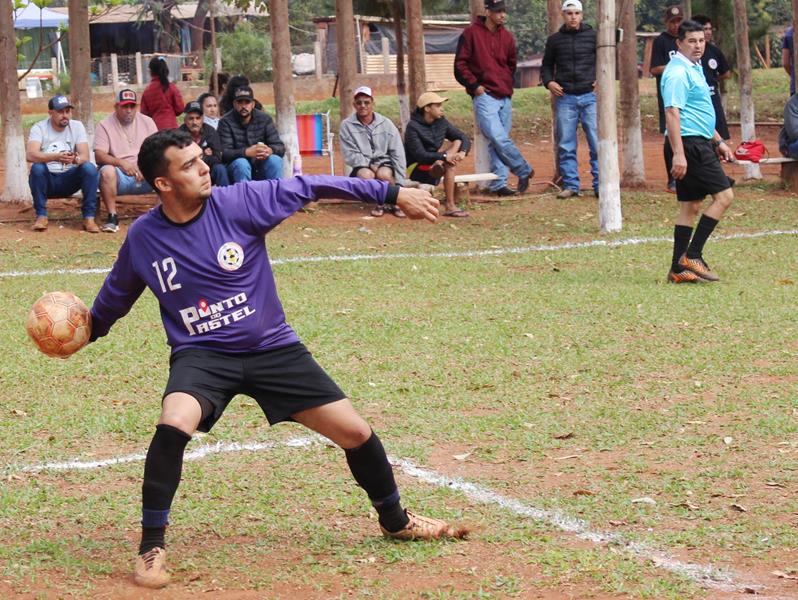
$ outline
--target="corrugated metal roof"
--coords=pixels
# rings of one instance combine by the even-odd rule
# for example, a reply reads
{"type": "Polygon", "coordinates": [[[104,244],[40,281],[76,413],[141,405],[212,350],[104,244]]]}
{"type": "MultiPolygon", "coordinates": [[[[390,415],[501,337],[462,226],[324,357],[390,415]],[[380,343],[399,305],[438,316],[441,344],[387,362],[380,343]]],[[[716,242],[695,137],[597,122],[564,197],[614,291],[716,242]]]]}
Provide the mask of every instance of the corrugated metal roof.
{"type": "MultiPolygon", "coordinates": [[[[90,24],[136,23],[140,7],[131,5],[118,5],[104,11],[97,17],[90,16],[90,24]]],[[[261,11],[251,7],[245,11],[230,6],[224,3],[217,3],[215,7],[215,16],[220,17],[238,16],[242,15],[251,16],[267,17],[268,13],[265,9],[261,11]]],[[[172,11],[172,16],[177,19],[190,20],[194,17],[199,3],[186,3],[177,5],[172,11]]],[[[55,7],[50,9],[63,14],[68,14],[68,7],[55,7]]],[[[152,21],[154,16],[150,13],[145,16],[144,21],[152,21]]]]}

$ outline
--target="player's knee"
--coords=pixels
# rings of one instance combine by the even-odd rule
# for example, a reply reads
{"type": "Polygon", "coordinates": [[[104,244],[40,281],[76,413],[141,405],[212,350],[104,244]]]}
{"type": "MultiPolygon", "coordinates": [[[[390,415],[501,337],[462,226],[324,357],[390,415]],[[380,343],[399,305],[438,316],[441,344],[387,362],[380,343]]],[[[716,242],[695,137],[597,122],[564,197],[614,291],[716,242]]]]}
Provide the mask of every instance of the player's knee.
{"type": "Polygon", "coordinates": [[[163,411],[157,425],[167,425],[176,429],[177,429],[190,436],[195,432],[198,425],[198,422],[194,419],[182,413],[174,411],[163,411]]]}
{"type": "Polygon", "coordinates": [[[354,423],[341,433],[340,438],[340,446],[347,449],[359,448],[368,441],[372,434],[372,430],[365,421],[360,423],[354,423]]]}

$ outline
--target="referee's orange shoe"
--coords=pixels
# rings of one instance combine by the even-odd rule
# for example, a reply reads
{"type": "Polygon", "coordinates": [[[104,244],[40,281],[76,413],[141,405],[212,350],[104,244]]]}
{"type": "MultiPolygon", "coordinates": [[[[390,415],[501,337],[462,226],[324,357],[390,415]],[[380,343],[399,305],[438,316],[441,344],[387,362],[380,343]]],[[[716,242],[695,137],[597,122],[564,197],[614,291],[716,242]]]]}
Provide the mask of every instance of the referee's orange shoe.
{"type": "Polygon", "coordinates": [[[714,273],[702,258],[690,258],[685,254],[680,257],[679,261],[679,265],[685,269],[689,270],[705,280],[715,282],[720,280],[717,274],[714,273]]]}

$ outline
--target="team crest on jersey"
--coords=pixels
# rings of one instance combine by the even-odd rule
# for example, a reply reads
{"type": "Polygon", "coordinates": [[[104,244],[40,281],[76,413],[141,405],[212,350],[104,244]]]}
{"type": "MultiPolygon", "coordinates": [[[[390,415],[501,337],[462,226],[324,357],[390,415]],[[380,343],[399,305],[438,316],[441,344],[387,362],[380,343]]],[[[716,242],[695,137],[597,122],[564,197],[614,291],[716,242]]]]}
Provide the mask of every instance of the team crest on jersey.
{"type": "Polygon", "coordinates": [[[240,268],[244,260],[244,252],[240,245],[234,242],[225,242],[219,249],[217,253],[217,260],[219,265],[224,269],[228,271],[234,271],[240,268]]]}

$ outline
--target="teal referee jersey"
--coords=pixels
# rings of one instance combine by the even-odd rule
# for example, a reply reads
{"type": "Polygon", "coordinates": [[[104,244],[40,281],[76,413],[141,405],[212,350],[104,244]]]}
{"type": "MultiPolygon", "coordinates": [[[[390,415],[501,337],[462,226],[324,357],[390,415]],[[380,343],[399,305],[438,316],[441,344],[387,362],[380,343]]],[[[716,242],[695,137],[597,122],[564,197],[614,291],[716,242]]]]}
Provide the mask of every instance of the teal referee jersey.
{"type": "Polygon", "coordinates": [[[716,117],[711,98],[711,93],[703,73],[703,69],[700,63],[693,63],[679,51],[671,59],[664,71],[661,80],[661,91],[665,108],[673,107],[679,109],[680,113],[681,137],[697,136],[709,139],[714,139],[716,117]]]}

